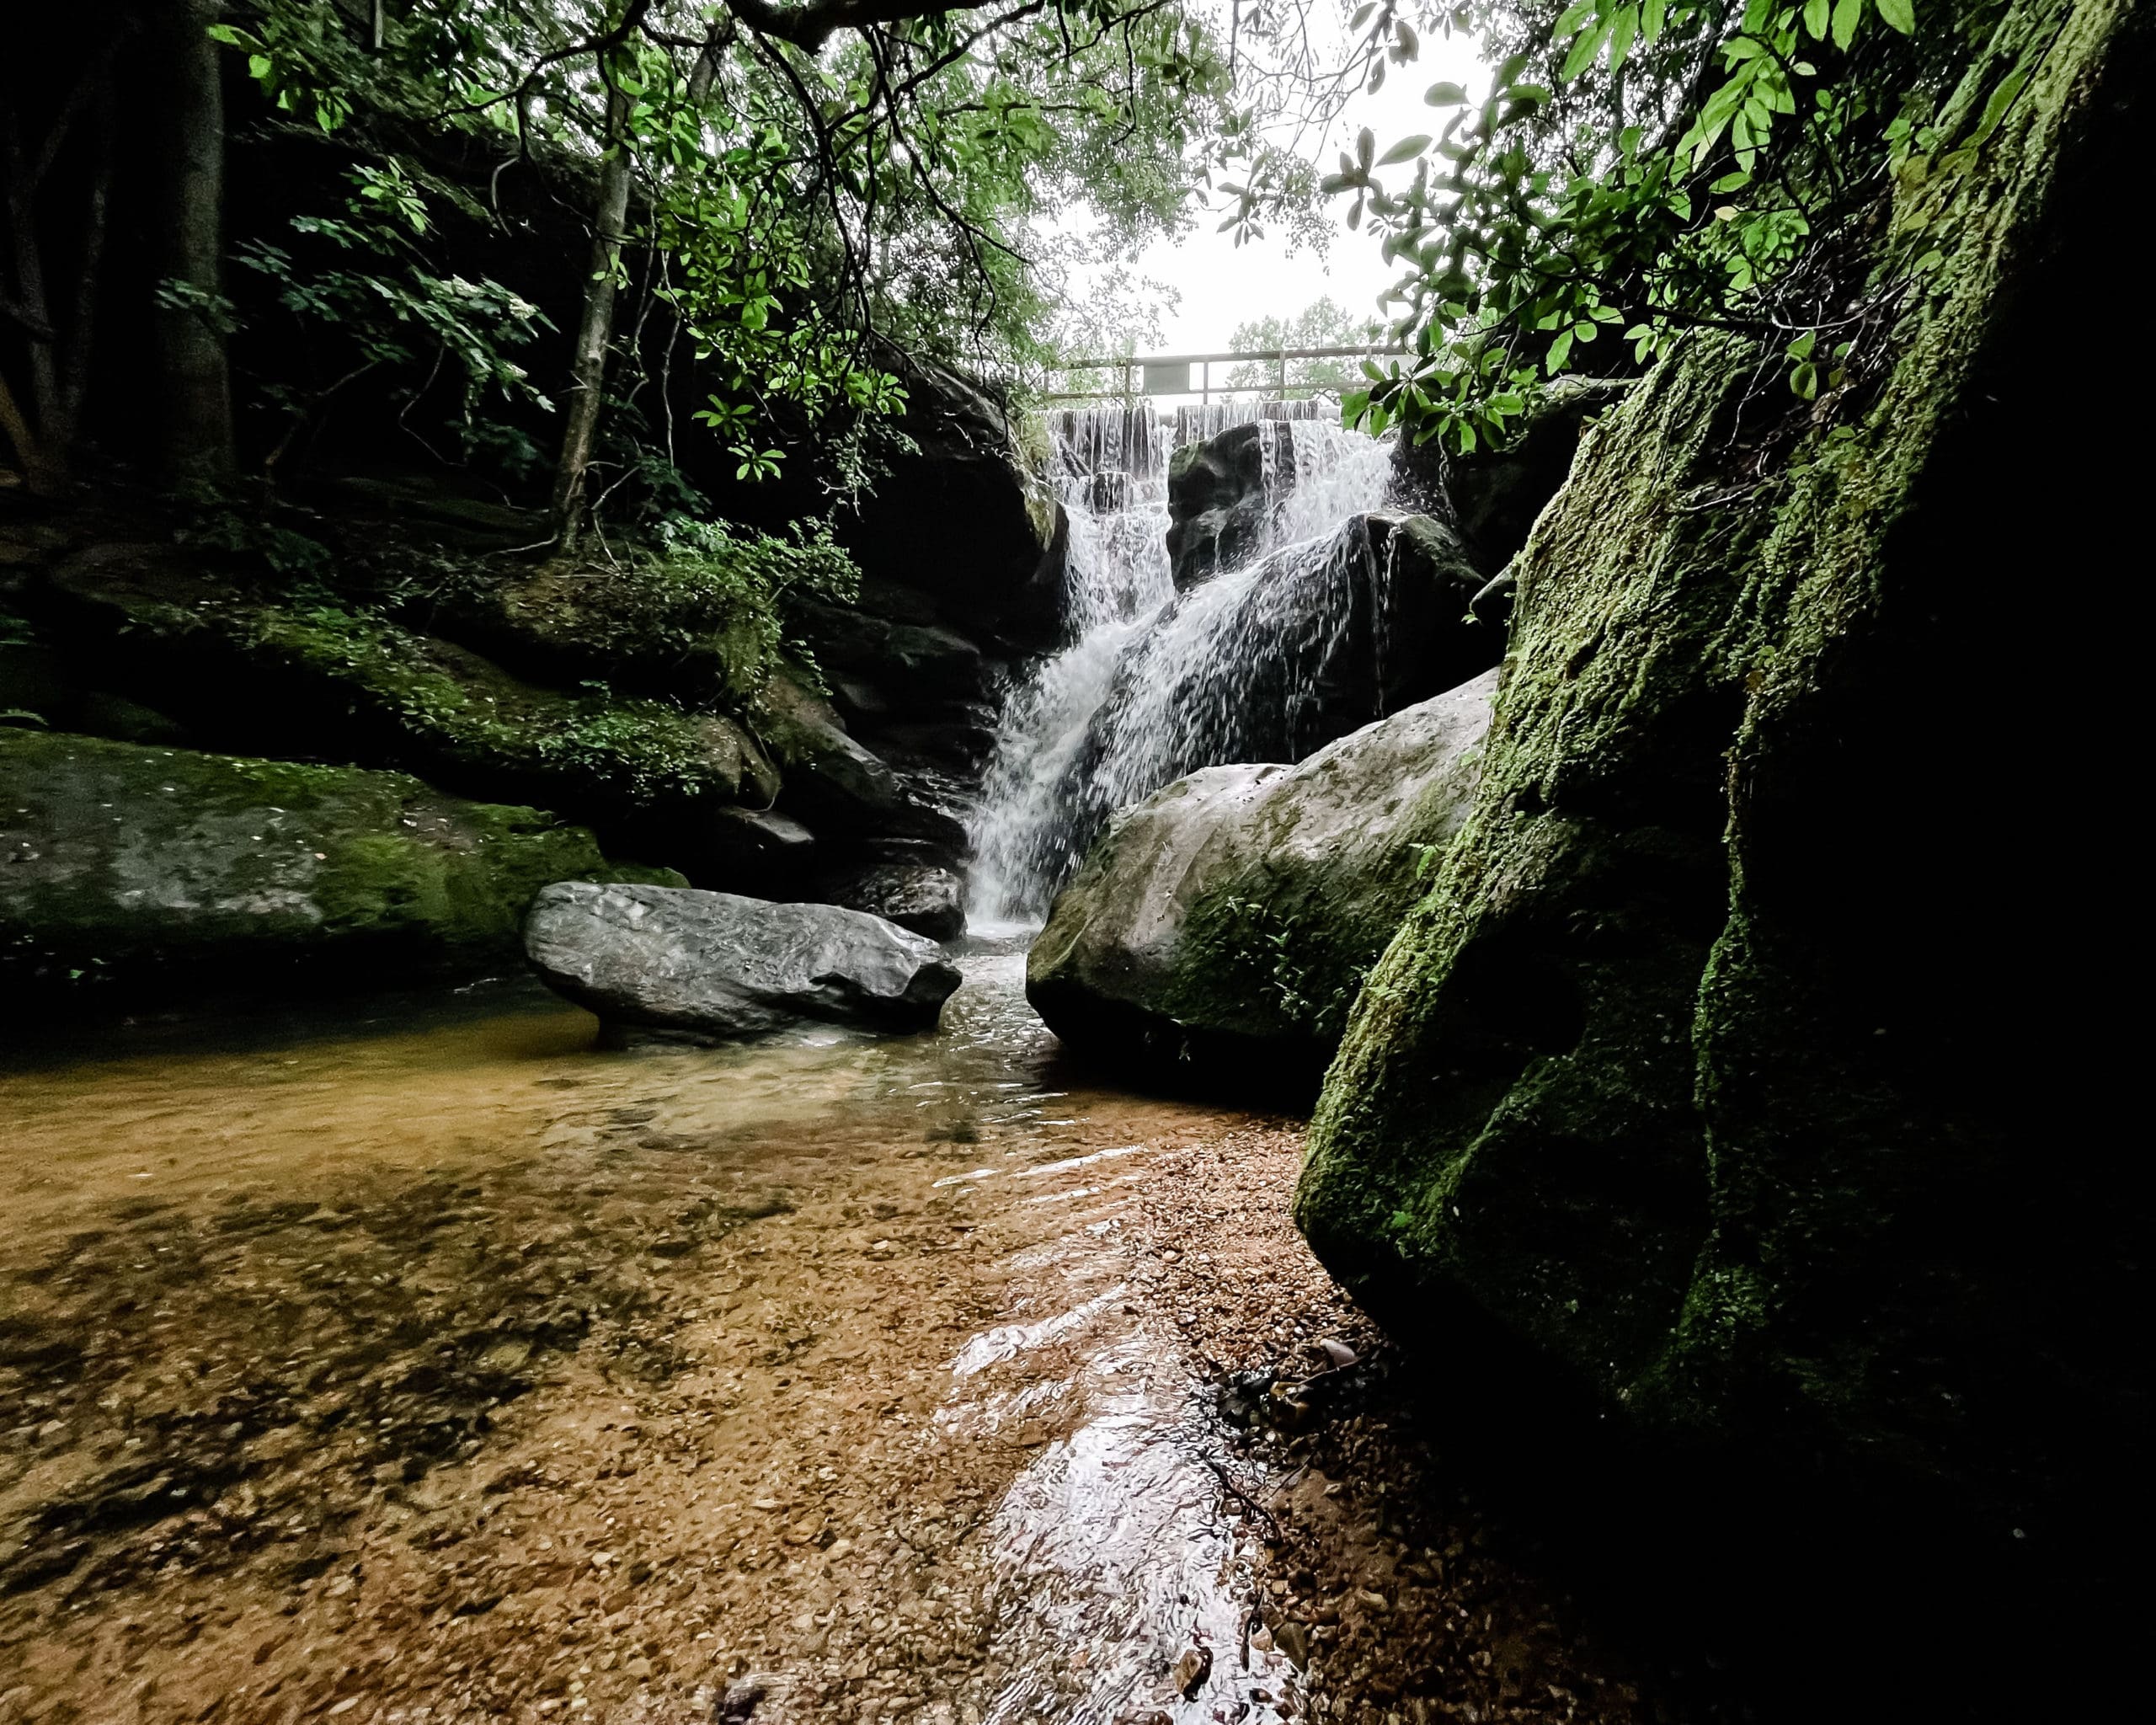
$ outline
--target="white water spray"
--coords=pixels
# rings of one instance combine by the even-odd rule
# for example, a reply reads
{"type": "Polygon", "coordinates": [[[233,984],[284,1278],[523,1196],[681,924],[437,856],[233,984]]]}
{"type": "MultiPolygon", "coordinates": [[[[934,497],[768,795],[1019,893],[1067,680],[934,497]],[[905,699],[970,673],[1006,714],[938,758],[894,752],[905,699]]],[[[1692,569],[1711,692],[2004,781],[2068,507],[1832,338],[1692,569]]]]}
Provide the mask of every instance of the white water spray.
{"type": "Polygon", "coordinates": [[[1308,751],[1309,709],[1344,634],[1354,586],[1348,561],[1365,547],[1341,542],[1343,523],[1382,504],[1389,476],[1389,447],[1317,416],[1329,403],[1219,403],[1180,410],[1171,430],[1146,407],[1059,412],[1051,420],[1052,476],[1070,523],[1065,610],[1070,645],[1042,662],[1006,702],[974,825],[972,898],[977,921],[990,925],[1038,922],[1110,812],[1203,765],[1308,751]],[[1168,456],[1173,447],[1254,419],[1259,424],[1264,519],[1258,541],[1242,562],[1177,598],[1166,553],[1168,456]]]}

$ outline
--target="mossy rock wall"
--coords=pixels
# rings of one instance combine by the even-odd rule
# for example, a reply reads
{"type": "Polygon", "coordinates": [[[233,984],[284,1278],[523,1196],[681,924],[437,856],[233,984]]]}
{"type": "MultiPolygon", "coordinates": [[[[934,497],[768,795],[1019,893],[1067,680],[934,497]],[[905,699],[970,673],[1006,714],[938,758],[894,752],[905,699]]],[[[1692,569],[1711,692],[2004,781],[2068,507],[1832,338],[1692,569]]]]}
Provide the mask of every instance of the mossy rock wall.
{"type": "Polygon", "coordinates": [[[404,775],[141,747],[72,735],[0,730],[0,1016],[29,1018],[61,1001],[191,997],[304,975],[401,980],[520,964],[519,923],[541,887],[561,879],[680,879],[677,875],[610,868],[590,833],[533,809],[452,799],[404,775]]]}
{"type": "Polygon", "coordinates": [[[567,692],[526,682],[468,648],[344,606],[261,597],[210,574],[187,557],[152,543],[97,544],[55,568],[35,597],[55,632],[108,671],[119,686],[184,723],[194,738],[212,748],[252,754],[304,756],[413,772],[461,795],[533,803],[600,827],[617,846],[696,862],[705,820],[738,802],[767,807],[778,788],[778,772],[746,729],[729,718],[654,700],[621,697],[600,683],[567,692]]]}
{"type": "Polygon", "coordinates": [[[2134,448],[2093,451],[2052,416],[2043,367],[2058,314],[2101,275],[2108,211],[2125,206],[2150,60],[2145,8],[2015,3],[1946,116],[1951,139],[2017,65],[2034,68],[2019,101],[1965,174],[1903,184],[1893,219],[1929,223],[1945,259],[1904,308],[1888,371],[1868,398],[1796,423],[1771,354],[1731,334],[1694,336],[1585,436],[1569,482],[1519,557],[1520,603],[1473,813],[1360,998],[1315,1117],[1295,1214],[1321,1256],[1413,1342],[1444,1349],[1471,1335],[1583,1387],[1662,1452],[1758,1456],[1998,1512],[1994,1529],[2048,1530],[2146,1423],[2146,1379],[2129,1316],[2147,1215],[2101,1117],[2123,1100],[2088,952],[2044,877],[2065,873],[2098,922],[2132,895],[2082,818],[2105,804],[2105,726],[2052,670],[2055,633],[2031,626],[2031,584],[2105,566],[2106,542],[2134,542],[2134,448]]]}

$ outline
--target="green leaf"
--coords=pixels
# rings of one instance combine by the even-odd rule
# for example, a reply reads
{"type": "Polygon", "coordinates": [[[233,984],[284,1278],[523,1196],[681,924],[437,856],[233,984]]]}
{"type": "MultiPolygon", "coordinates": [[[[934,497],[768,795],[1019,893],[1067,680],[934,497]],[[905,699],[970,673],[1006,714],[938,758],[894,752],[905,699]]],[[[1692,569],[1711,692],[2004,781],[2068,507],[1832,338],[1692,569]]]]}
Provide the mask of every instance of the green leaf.
{"type": "Polygon", "coordinates": [[[1636,7],[1628,5],[1620,8],[1613,18],[1609,43],[1609,67],[1613,73],[1622,67],[1637,29],[1638,13],[1636,7]]]}
{"type": "Polygon", "coordinates": [[[1425,93],[1423,99],[1426,104],[1436,107],[1456,107],[1465,104],[1468,99],[1467,91],[1460,83],[1447,81],[1433,84],[1425,93]]]}
{"type": "Polygon", "coordinates": [[[1853,40],[1861,17],[1864,0],[1836,0],[1831,23],[1832,39],[1838,49],[1846,51],[1853,40]]]}
{"type": "Polygon", "coordinates": [[[1824,39],[1828,30],[1832,0],[1806,0],[1803,14],[1805,28],[1815,40],[1824,39]]]}
{"type": "Polygon", "coordinates": [[[1641,34],[1650,45],[1657,40],[1662,30],[1666,17],[1667,0],[1645,0],[1641,14],[1641,34]]]}
{"type": "Polygon", "coordinates": [[[1897,31],[1905,35],[1913,35],[1915,29],[1913,0],[1877,0],[1878,11],[1882,20],[1897,31]]]}
{"type": "Polygon", "coordinates": [[[1577,37],[1561,68],[1559,76],[1560,82],[1569,83],[1593,61],[1609,32],[1608,24],[1602,24],[1583,32],[1577,37]]]}
{"type": "Polygon", "coordinates": [[[1417,134],[1401,139],[1379,158],[1375,165],[1381,167],[1392,165],[1415,158],[1422,154],[1432,141],[1430,136],[1417,134]]]}

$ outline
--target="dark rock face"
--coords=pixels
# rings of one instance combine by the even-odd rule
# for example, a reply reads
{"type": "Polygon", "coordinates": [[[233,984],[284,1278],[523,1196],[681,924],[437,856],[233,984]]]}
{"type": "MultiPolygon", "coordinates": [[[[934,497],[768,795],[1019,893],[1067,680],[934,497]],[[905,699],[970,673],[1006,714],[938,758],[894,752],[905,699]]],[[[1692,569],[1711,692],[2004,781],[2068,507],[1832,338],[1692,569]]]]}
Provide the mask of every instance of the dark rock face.
{"type": "Polygon", "coordinates": [[[0,731],[0,1012],[33,1012],[59,996],[111,997],[115,1002],[323,975],[376,979],[469,971],[514,959],[521,916],[542,886],[567,873],[612,876],[590,833],[531,809],[459,801],[403,775],[236,758],[35,732],[0,731]]]}
{"type": "MultiPolygon", "coordinates": [[[[1662,1455],[1721,1457],[1753,1485],[1831,1478],[1841,1501],[1952,1514],[1995,1553],[2003,1528],[2108,1529],[2148,1438],[2143,1263],[2149,1217],[2107,1122],[2138,1105],[2095,953],[2030,873],[2031,850],[2000,810],[2036,785],[2058,825],[2113,793],[2123,727],[2079,708],[2070,727],[1958,729],[2025,679],[2028,637],[2010,597],[2031,561],[2091,568],[2137,531],[2139,443],[2123,440],[2100,467],[2073,439],[2024,439],[2016,494],[2076,499],[2036,519],[1999,510],[1999,450],[2041,415],[2045,382],[2025,355],[2100,260],[2106,200],[2125,195],[2148,35],[2121,8],[2058,12],[2016,3],[1963,87],[1983,93],[2048,42],[2041,70],[1941,211],[1935,292],[1900,331],[1876,395],[1837,430],[1792,426],[1764,489],[1734,451],[1745,382],[1774,352],[1731,334],[1691,338],[1596,426],[1518,559],[1521,602],[1475,805],[1432,884],[1367,985],[1315,1119],[1296,1215],[1321,1256],[1409,1339],[1452,1353],[1469,1337],[1551,1369],[1662,1455]]],[[[2076,894],[2097,911],[2137,900],[2111,846],[2075,846],[2076,894]]]]}
{"type": "Polygon", "coordinates": [[[753,1034],[804,1017],[856,1022],[899,1029],[931,1026],[962,978],[936,943],[875,916],[827,905],[776,903],[694,889],[561,881],[541,891],[524,925],[526,953],[547,985],[599,1015],[611,1028],[696,1042],[753,1034]]]}
{"type": "Polygon", "coordinates": [[[781,799],[783,810],[818,832],[853,843],[884,836],[921,841],[941,847],[952,858],[963,854],[966,841],[964,825],[954,814],[924,796],[915,784],[851,735],[828,704],[785,677],[772,677],[758,697],[755,726],[774,749],[787,777],[781,799]]]}
{"type": "Polygon", "coordinates": [[[1181,591],[1220,569],[1241,563],[1264,543],[1273,502],[1265,493],[1269,467],[1277,487],[1292,483],[1294,424],[1286,420],[1264,420],[1235,425],[1213,437],[1176,448],[1169,460],[1167,548],[1173,582],[1181,591]]]}
{"type": "Polygon", "coordinates": [[[955,869],[930,864],[878,862],[822,882],[817,896],[822,900],[874,915],[937,941],[948,941],[964,933],[966,881],[955,869]]]}
{"type": "Polygon", "coordinates": [[[1394,465],[1399,494],[1454,524],[1476,566],[1492,577],[1503,569],[1524,544],[1535,520],[1567,478],[1582,432],[1591,418],[1615,406],[1631,386],[1630,380],[1566,378],[1555,385],[1508,449],[1464,456],[1448,454],[1434,443],[1417,447],[1405,441],[1396,446],[1394,465]]]}
{"type": "Polygon", "coordinates": [[[1311,1083],[1336,1045],[1357,991],[1419,894],[1428,861],[1457,834],[1472,796],[1497,674],[1490,672],[1347,736],[1296,766],[1221,766],[1197,772],[1118,814],[1063,894],[1028,955],[1027,998],[1067,1045],[1118,1064],[1209,1069],[1311,1083]]]}
{"type": "Polygon", "coordinates": [[[929,365],[908,378],[909,409],[899,426],[917,448],[892,458],[890,471],[854,516],[841,518],[838,531],[867,575],[931,595],[944,623],[960,622],[1049,644],[1061,585],[1043,571],[1054,553],[1053,525],[1021,482],[1011,417],[986,391],[952,371],[929,365]]]}
{"type": "Polygon", "coordinates": [[[825,670],[853,674],[873,689],[889,711],[904,713],[931,713],[942,704],[977,700],[984,692],[984,663],[980,647],[954,630],[937,625],[897,621],[865,611],[804,601],[792,608],[797,627],[825,670]]]}

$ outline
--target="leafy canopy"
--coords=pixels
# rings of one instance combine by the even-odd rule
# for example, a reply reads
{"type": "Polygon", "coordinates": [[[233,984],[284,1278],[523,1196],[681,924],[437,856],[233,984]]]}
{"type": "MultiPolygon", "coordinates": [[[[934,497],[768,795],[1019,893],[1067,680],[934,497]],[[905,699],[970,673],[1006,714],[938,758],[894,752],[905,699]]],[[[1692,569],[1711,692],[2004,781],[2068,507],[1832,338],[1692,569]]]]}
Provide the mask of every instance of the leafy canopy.
{"type": "MultiPolygon", "coordinates": [[[[1385,147],[1365,129],[1321,186],[1350,199],[1348,226],[1368,226],[1404,272],[1392,292],[1396,332],[1412,351],[1366,376],[1343,403],[1349,419],[1376,431],[1393,424],[1464,452],[1503,439],[1537,391],[1570,370],[1608,375],[1652,360],[1691,328],[1742,328],[1780,344],[1790,390],[1824,408],[1867,376],[1902,304],[1939,259],[1919,229],[1896,234],[1882,254],[1869,240],[1897,178],[1952,163],[1987,138],[2020,84],[1998,92],[1970,137],[1942,140],[1928,120],[1952,80],[1957,42],[1987,28],[1983,7],[1958,8],[1950,26],[1921,31],[1913,0],[1472,0],[1425,18],[1426,26],[1477,33],[1499,61],[1486,95],[1444,82],[1425,92],[1434,128],[1385,147]]],[[[1414,59],[1418,40],[1396,7],[1363,3],[1352,24],[1395,66],[1414,59]]]]}

